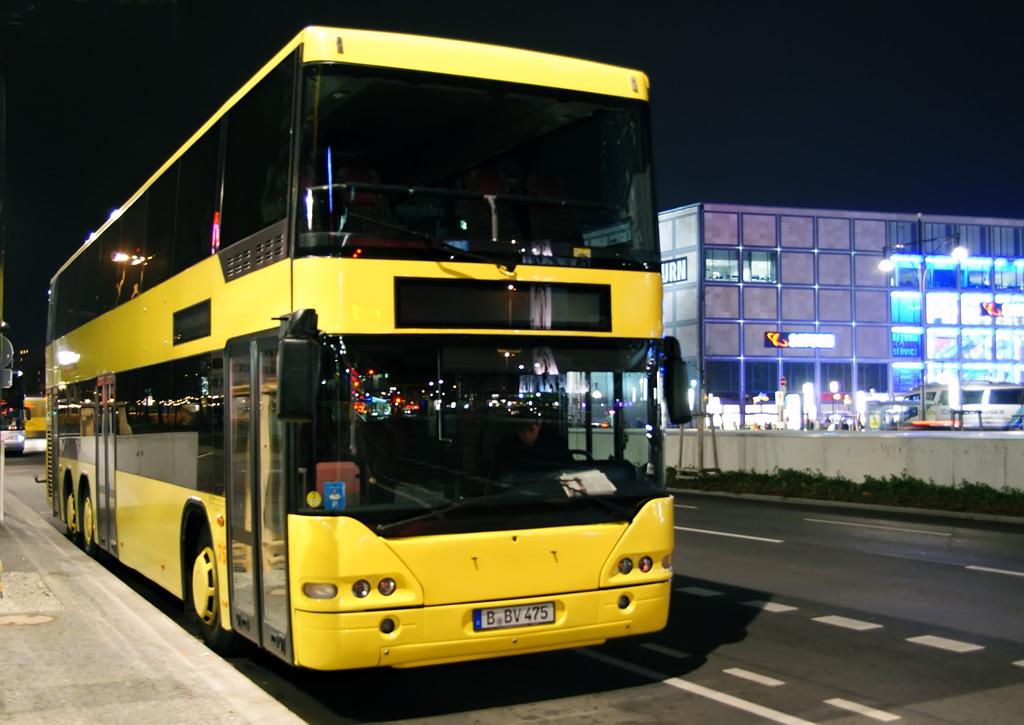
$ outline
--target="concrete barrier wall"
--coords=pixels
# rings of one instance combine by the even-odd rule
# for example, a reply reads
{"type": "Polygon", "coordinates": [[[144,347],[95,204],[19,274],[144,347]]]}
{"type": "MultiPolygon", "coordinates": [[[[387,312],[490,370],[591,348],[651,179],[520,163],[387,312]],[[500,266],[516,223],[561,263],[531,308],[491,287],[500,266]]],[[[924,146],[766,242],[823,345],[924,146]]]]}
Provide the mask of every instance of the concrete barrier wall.
{"type": "MultiPolygon", "coordinates": [[[[904,474],[938,484],[983,483],[1000,490],[1005,487],[1024,490],[1024,434],[1017,432],[869,432],[847,431],[830,432],[774,431],[716,431],[714,437],[717,449],[718,468],[723,471],[747,471],[771,473],[777,469],[808,470],[860,482],[867,476],[880,478],[904,474]]],[[[666,466],[697,469],[698,435],[696,430],[683,430],[681,451],[679,430],[669,430],[666,437],[666,466]]],[[[704,468],[715,468],[714,449],[710,432],[701,434],[704,468]]]]}

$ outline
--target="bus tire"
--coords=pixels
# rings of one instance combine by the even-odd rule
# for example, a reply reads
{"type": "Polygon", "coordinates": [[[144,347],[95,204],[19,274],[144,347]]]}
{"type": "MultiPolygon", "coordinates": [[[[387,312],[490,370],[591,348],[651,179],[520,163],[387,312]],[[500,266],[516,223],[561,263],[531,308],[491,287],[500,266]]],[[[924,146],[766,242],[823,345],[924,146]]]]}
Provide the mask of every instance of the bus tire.
{"type": "Polygon", "coordinates": [[[216,558],[209,531],[204,527],[200,532],[191,549],[192,569],[186,603],[190,614],[197,619],[203,641],[214,651],[223,656],[237,654],[240,649],[240,639],[237,634],[221,626],[220,607],[220,586],[216,563],[216,558]]]}
{"type": "Polygon", "coordinates": [[[65,503],[64,513],[65,523],[65,536],[73,542],[77,543],[78,529],[78,521],[77,506],[73,490],[68,486],[64,497],[65,503]]]}
{"type": "Polygon", "coordinates": [[[84,552],[91,557],[96,558],[100,552],[96,539],[96,531],[94,514],[88,483],[83,483],[80,489],[80,514],[78,518],[80,531],[79,543],[84,552]]]}

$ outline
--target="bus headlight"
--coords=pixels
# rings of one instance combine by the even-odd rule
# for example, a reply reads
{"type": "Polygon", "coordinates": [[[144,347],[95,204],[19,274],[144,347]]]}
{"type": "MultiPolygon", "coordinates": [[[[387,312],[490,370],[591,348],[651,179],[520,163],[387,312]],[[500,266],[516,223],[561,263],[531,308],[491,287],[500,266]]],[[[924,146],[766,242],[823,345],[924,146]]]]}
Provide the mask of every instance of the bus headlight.
{"type": "Polygon", "coordinates": [[[634,566],[632,560],[627,557],[623,557],[618,563],[618,569],[619,573],[623,574],[627,574],[631,572],[634,566]]]}
{"type": "Polygon", "coordinates": [[[303,594],[312,599],[334,599],[338,594],[338,590],[336,585],[330,583],[314,582],[308,582],[302,585],[303,594]]]}
{"type": "Polygon", "coordinates": [[[369,594],[371,587],[369,582],[365,580],[357,580],[352,587],[352,593],[358,598],[364,598],[369,594]]]}
{"type": "Polygon", "coordinates": [[[394,580],[390,578],[383,578],[378,584],[378,591],[385,596],[390,596],[396,589],[396,584],[394,580]]]}

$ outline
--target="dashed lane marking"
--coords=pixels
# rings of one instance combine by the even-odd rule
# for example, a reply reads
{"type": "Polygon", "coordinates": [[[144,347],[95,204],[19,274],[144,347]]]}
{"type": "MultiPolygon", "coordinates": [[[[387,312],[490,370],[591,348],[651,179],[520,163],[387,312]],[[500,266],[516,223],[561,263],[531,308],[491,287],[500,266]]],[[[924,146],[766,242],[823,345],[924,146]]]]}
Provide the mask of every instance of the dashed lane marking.
{"type": "Polygon", "coordinates": [[[840,627],[858,631],[864,631],[882,628],[882,625],[835,615],[826,616],[813,618],[813,621],[840,627]]]}
{"type": "Polygon", "coordinates": [[[757,608],[770,613],[783,613],[797,610],[797,607],[778,603],[761,600],[753,600],[741,603],[747,606],[757,608]]]}
{"type": "Polygon", "coordinates": [[[643,643],[640,646],[651,651],[678,659],[688,659],[693,655],[654,643],[643,643]]]}
{"type": "Polygon", "coordinates": [[[892,722],[901,719],[900,716],[856,703],[840,698],[834,698],[824,701],[826,704],[862,715],[883,722],[892,722]]]}
{"type": "Polygon", "coordinates": [[[688,587],[683,587],[675,588],[675,591],[688,594],[704,597],[722,596],[723,592],[718,591],[695,586],[688,587]]]}
{"type": "Polygon", "coordinates": [[[906,639],[906,641],[913,643],[945,650],[958,653],[963,653],[982,650],[983,646],[965,642],[929,635],[915,637],[906,639]]]}
{"type": "Polygon", "coordinates": [[[817,725],[810,721],[775,710],[678,678],[669,678],[660,673],[596,651],[585,649],[574,649],[577,653],[658,681],[685,692],[714,701],[727,706],[747,712],[780,725],[817,725]]]}
{"type": "Polygon", "coordinates": [[[783,540],[739,534],[734,533],[675,526],[675,530],[712,535],[748,540],[779,544],[784,542],[783,540]]]}
{"type": "Polygon", "coordinates": [[[674,504],[675,509],[676,508],[692,510],[697,510],[698,508],[697,506],[689,505],[678,504],[674,504]]]}
{"type": "Polygon", "coordinates": [[[770,687],[776,687],[784,685],[784,681],[765,676],[739,668],[731,668],[723,670],[723,672],[730,675],[753,682],[770,687]]]}
{"type": "Polygon", "coordinates": [[[834,520],[826,520],[811,518],[804,518],[805,521],[826,524],[864,528],[879,529],[907,533],[911,533],[934,536],[945,537],[951,537],[952,534],[948,532],[940,532],[925,530],[859,523],[834,520]]]}

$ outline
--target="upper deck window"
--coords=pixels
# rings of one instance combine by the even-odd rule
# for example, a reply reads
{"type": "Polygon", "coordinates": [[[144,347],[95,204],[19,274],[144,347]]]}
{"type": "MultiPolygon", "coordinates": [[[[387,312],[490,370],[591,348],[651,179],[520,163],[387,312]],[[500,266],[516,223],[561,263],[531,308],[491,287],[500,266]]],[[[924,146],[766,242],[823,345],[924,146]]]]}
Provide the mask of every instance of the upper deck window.
{"type": "Polygon", "coordinates": [[[646,104],[642,102],[476,79],[340,65],[313,65],[304,70],[298,192],[296,251],[298,255],[458,260],[659,270],[651,186],[646,104]]]}

